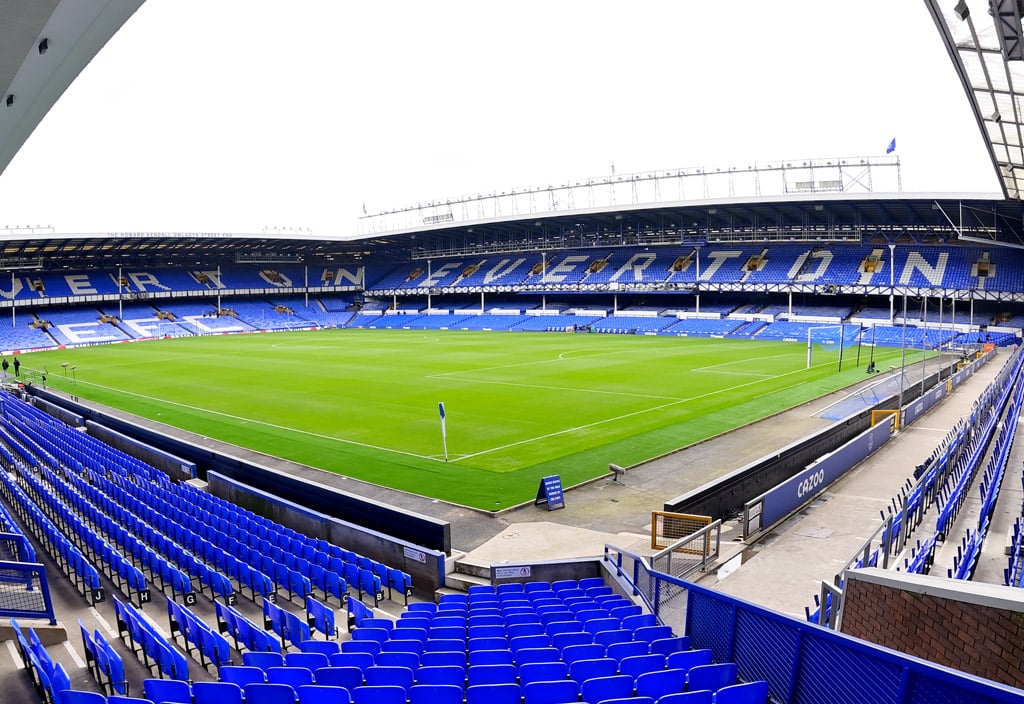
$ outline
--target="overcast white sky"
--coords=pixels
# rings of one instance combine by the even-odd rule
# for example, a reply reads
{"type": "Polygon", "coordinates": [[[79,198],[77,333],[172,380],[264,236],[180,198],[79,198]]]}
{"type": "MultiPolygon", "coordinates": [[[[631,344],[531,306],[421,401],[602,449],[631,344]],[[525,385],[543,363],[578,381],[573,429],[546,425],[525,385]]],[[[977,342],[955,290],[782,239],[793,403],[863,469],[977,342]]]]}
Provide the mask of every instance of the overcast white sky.
{"type": "Polygon", "coordinates": [[[64,94],[0,178],[0,226],[53,225],[58,232],[169,231],[261,232],[264,227],[310,228],[317,237],[353,236],[364,202],[370,213],[432,199],[566,181],[626,172],[792,159],[883,155],[891,138],[897,139],[904,192],[998,192],[998,183],[965,96],[931,18],[920,0],[649,1],[351,2],[336,0],[148,0],[64,94]]]}

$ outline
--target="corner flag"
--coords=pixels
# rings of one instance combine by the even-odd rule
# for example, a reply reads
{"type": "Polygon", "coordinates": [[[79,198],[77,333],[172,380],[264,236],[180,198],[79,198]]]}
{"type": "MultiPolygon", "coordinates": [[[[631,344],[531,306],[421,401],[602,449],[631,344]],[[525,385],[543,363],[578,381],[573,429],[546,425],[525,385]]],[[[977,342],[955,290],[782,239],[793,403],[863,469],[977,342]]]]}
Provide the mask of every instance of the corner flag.
{"type": "Polygon", "coordinates": [[[438,403],[439,409],[441,430],[445,462],[448,462],[448,455],[446,437],[446,415],[443,401],[438,403]]]}
{"type": "Polygon", "coordinates": [[[886,154],[890,154],[896,150],[896,141],[894,137],[889,144],[886,149],[886,154]]]}

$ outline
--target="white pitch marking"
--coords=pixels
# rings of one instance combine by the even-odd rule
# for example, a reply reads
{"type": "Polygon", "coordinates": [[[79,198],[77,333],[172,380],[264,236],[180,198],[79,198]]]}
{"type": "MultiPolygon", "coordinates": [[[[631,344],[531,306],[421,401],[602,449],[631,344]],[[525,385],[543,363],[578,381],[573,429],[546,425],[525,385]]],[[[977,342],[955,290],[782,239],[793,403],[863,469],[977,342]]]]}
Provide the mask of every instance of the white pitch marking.
{"type": "MultiPolygon", "coordinates": [[[[545,385],[529,384],[517,382],[509,382],[481,379],[471,379],[455,377],[449,377],[445,380],[449,380],[464,383],[472,383],[509,386],[524,388],[529,388],[564,392],[587,393],[650,399],[669,400],[674,401],[685,400],[680,398],[655,395],[582,388],[564,387],[545,385]]],[[[431,375],[424,378],[436,379],[438,375],[431,375]]]]}
{"type": "Polygon", "coordinates": [[[91,382],[81,382],[96,387],[160,403],[184,408],[221,417],[229,418],[236,421],[243,421],[268,427],[336,442],[368,448],[390,453],[413,457],[420,459],[432,459],[428,456],[409,452],[327,435],[244,417],[219,411],[207,409],[193,405],[169,400],[91,382]]]}
{"type": "MultiPolygon", "coordinates": [[[[698,400],[761,383],[760,379],[695,396],[648,408],[574,427],[522,440],[466,455],[458,461],[484,455],[514,447],[598,426],[619,421],[627,418],[661,410],[685,403],[698,400]]],[[[803,373],[806,369],[798,369],[793,371],[777,375],[771,378],[776,379],[796,374],[803,373]]],[[[826,366],[826,363],[813,366],[826,366]]]]}

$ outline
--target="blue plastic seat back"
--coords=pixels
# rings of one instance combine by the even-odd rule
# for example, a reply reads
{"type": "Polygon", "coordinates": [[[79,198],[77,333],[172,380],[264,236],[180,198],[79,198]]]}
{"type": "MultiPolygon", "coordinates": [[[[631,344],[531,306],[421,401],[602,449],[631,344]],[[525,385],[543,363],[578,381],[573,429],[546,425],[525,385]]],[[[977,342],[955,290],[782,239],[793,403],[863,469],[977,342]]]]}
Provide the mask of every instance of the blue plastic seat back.
{"type": "Polygon", "coordinates": [[[561,704],[578,701],[579,696],[579,685],[573,680],[531,682],[523,688],[524,704],[561,704]]]}
{"type": "Polygon", "coordinates": [[[409,689],[409,704],[463,704],[464,694],[462,687],[451,684],[416,684],[409,689]]]}
{"type": "Polygon", "coordinates": [[[513,664],[515,661],[515,656],[513,652],[507,649],[487,650],[475,650],[469,652],[469,662],[470,666],[477,665],[500,664],[513,664]]]}
{"type": "Polygon", "coordinates": [[[769,693],[769,682],[762,680],[739,684],[729,685],[715,691],[714,698],[715,704],[763,704],[768,701],[769,693]]]}
{"type": "Polygon", "coordinates": [[[266,676],[264,670],[258,667],[242,665],[240,666],[225,666],[219,669],[219,679],[223,682],[232,682],[244,688],[246,684],[255,683],[262,683],[266,682],[266,676]]]}
{"type": "Polygon", "coordinates": [[[718,663],[716,664],[698,665],[690,669],[687,674],[687,690],[701,690],[706,689],[714,691],[737,683],[737,665],[733,663],[718,663]]]}
{"type": "Polygon", "coordinates": [[[294,688],[306,684],[312,684],[315,682],[312,670],[304,667],[294,666],[284,666],[268,668],[266,674],[268,683],[277,684],[285,684],[294,688]]]}
{"type": "Polygon", "coordinates": [[[172,702],[176,704],[192,704],[193,698],[191,685],[185,681],[166,679],[154,679],[150,678],[143,681],[143,689],[145,697],[155,702],[172,702]]]}
{"type": "Polygon", "coordinates": [[[403,687],[391,685],[380,685],[372,686],[369,685],[357,688],[351,693],[354,704],[406,704],[407,698],[406,690],[403,687]]]}
{"type": "Polygon", "coordinates": [[[517,683],[518,672],[515,665],[509,663],[503,664],[472,665],[467,669],[468,684],[471,686],[481,684],[492,684],[517,683]]]}
{"type": "Polygon", "coordinates": [[[710,664],[712,661],[712,651],[709,649],[699,649],[697,650],[688,650],[669,654],[666,663],[667,668],[676,669],[680,669],[687,671],[696,666],[710,664]]]}
{"type": "Polygon", "coordinates": [[[280,683],[251,683],[244,686],[244,698],[245,704],[296,704],[296,691],[291,685],[280,683]]]}
{"type": "Polygon", "coordinates": [[[517,682],[507,683],[483,684],[471,685],[465,690],[466,704],[521,704],[521,691],[517,682]]]}
{"type": "Polygon", "coordinates": [[[342,652],[329,656],[330,667],[342,667],[349,666],[358,668],[362,670],[374,664],[374,655],[366,652],[350,652],[343,650],[342,652]]]}
{"type": "Polygon", "coordinates": [[[460,689],[464,688],[467,675],[465,667],[460,667],[456,665],[443,665],[439,666],[424,666],[419,668],[416,672],[416,680],[417,684],[444,684],[457,685],[460,689]]]}
{"type": "MultiPolygon", "coordinates": [[[[291,667],[303,667],[312,671],[320,667],[325,667],[329,665],[329,655],[322,652],[314,652],[301,651],[287,653],[284,657],[284,664],[291,667]]],[[[316,641],[303,641],[307,643],[316,641]]]]}
{"type": "Polygon", "coordinates": [[[629,657],[644,655],[648,654],[649,646],[645,641],[629,641],[610,644],[607,648],[607,656],[615,659],[621,661],[629,657]]]}
{"type": "Polygon", "coordinates": [[[568,666],[563,662],[527,663],[521,665],[517,668],[521,687],[531,682],[564,680],[568,678],[568,666]]]}
{"type": "Polygon", "coordinates": [[[647,654],[645,655],[637,655],[624,658],[619,662],[619,669],[620,673],[629,675],[635,679],[641,674],[648,672],[653,672],[665,669],[666,661],[666,656],[659,654],[647,654]]]}
{"type": "Polygon", "coordinates": [[[420,667],[420,657],[416,652],[400,651],[383,651],[375,656],[374,664],[386,666],[398,666],[407,668],[415,672],[420,667]]]}
{"type": "Polygon", "coordinates": [[[634,689],[634,678],[628,675],[619,675],[594,678],[584,681],[580,687],[583,701],[588,702],[600,702],[609,699],[632,697],[634,689]]]}
{"type": "Polygon", "coordinates": [[[582,683],[590,679],[612,676],[618,673],[618,662],[611,658],[603,658],[576,660],[569,665],[569,673],[571,678],[577,682],[582,683]]]}
{"type": "Polygon", "coordinates": [[[238,684],[227,682],[194,682],[192,686],[195,704],[243,704],[243,691],[238,684]]]}
{"type": "Polygon", "coordinates": [[[686,671],[681,669],[667,669],[659,671],[644,673],[636,677],[636,694],[642,696],[650,696],[656,699],[666,694],[685,691],[686,687],[686,671]]]}
{"type": "Polygon", "coordinates": [[[713,699],[714,693],[709,690],[697,690],[699,691],[681,692],[672,693],[664,695],[657,700],[657,704],[713,704],[713,699]]]}
{"type": "Polygon", "coordinates": [[[401,687],[407,691],[414,683],[414,671],[408,667],[375,665],[368,668],[364,671],[364,676],[366,681],[366,685],[371,686],[392,685],[401,687]]]}
{"type": "Polygon", "coordinates": [[[340,651],[340,642],[332,640],[308,640],[300,643],[299,648],[302,653],[320,653],[326,656],[329,656],[340,651]]]}
{"type": "Polygon", "coordinates": [[[298,704],[350,704],[351,700],[351,693],[348,689],[338,686],[323,685],[317,684],[315,685],[303,685],[297,688],[298,698],[298,704]]]}

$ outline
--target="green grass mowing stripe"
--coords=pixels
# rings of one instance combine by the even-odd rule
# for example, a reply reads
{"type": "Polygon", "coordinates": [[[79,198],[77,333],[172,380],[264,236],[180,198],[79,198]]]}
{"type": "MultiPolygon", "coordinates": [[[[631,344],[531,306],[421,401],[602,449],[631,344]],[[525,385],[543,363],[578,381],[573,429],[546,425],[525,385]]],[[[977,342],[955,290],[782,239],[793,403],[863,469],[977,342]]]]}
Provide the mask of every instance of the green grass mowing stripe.
{"type": "MultiPolygon", "coordinates": [[[[540,476],[558,472],[567,485],[605,472],[609,460],[629,465],[782,410],[863,378],[862,368],[854,369],[851,349],[842,376],[835,373],[837,353],[815,352],[815,367],[805,371],[806,347],[800,344],[711,339],[592,335],[349,330],[194,338],[37,353],[22,358],[29,367],[48,366],[50,383],[69,391],[77,381],[64,375],[60,362],[76,364],[78,395],[212,437],[348,475],[478,507],[494,508],[531,499],[540,476]],[[451,463],[442,463],[437,401],[446,402],[451,463]]],[[[898,359],[899,351],[878,349],[875,362],[898,359]]]]}

